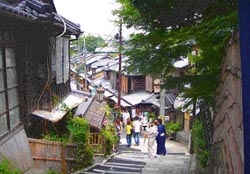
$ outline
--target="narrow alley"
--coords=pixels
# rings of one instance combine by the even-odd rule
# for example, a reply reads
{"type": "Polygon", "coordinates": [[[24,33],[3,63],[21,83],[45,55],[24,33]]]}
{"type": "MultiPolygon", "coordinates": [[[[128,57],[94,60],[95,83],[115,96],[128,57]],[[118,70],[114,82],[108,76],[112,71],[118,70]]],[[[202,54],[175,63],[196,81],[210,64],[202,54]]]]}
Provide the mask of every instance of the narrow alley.
{"type": "MultiPolygon", "coordinates": [[[[155,158],[149,158],[147,154],[147,138],[145,141],[142,134],[140,140],[140,145],[138,146],[134,144],[134,139],[132,139],[132,145],[129,149],[127,146],[125,135],[126,134],[122,134],[121,141],[119,147],[119,151],[100,163],[97,163],[91,167],[83,171],[78,172],[75,174],[93,174],[97,173],[110,174],[188,174],[190,170],[192,156],[188,152],[188,145],[180,143],[175,141],[169,140],[166,141],[167,155],[165,156],[159,155],[155,158]]],[[[156,143],[155,148],[156,150],[156,143]]]]}

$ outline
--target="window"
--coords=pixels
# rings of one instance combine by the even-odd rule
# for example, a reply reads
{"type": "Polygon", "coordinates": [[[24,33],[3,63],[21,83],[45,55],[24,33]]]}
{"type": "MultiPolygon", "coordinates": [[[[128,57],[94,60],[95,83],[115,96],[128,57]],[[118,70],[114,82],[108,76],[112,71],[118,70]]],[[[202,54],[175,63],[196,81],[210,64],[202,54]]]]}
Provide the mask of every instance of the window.
{"type": "Polygon", "coordinates": [[[57,84],[66,83],[69,79],[69,40],[70,39],[61,37],[56,39],[56,82],[57,84]]]}
{"type": "Polygon", "coordinates": [[[0,137],[1,137],[10,131],[14,128],[20,123],[19,112],[18,86],[17,82],[15,57],[13,48],[6,48],[2,47],[1,49],[0,47],[0,137]]]}

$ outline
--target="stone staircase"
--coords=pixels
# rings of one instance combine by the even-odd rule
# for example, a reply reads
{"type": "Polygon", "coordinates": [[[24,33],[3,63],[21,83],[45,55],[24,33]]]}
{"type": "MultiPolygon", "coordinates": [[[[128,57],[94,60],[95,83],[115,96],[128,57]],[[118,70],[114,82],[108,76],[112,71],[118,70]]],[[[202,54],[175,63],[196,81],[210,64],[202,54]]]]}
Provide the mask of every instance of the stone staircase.
{"type": "Polygon", "coordinates": [[[76,172],[79,174],[96,174],[100,173],[107,174],[188,174],[189,169],[190,165],[191,156],[184,153],[170,153],[165,156],[158,156],[152,159],[147,157],[147,153],[141,151],[137,149],[129,148],[125,146],[120,146],[120,151],[110,158],[104,161],[103,162],[83,171],[76,172]]]}

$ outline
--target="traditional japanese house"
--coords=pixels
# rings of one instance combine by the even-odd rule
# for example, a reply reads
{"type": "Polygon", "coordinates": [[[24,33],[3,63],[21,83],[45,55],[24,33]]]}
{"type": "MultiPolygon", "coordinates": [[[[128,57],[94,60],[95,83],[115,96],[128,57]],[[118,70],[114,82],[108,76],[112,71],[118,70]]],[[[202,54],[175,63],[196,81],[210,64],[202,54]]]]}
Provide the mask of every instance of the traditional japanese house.
{"type": "Polygon", "coordinates": [[[76,39],[81,32],[79,26],[62,17],[58,14],[54,5],[53,0],[2,0],[0,3],[0,80],[0,161],[3,155],[14,163],[13,164],[23,171],[27,171],[33,167],[33,162],[26,133],[30,136],[34,136],[36,133],[34,127],[32,127],[32,118],[36,117],[45,120],[55,121],[62,118],[65,112],[58,112],[58,115],[53,114],[54,109],[59,102],[64,100],[70,107],[74,107],[84,100],[79,97],[70,95],[69,64],[69,48],[70,36],[74,35],[76,39]]]}

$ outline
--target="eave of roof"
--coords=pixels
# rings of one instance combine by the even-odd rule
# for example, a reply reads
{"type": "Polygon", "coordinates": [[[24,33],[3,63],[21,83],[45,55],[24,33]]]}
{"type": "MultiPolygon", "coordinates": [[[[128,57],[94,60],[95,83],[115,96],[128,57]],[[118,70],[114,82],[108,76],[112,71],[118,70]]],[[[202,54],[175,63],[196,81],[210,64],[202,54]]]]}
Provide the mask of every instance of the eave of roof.
{"type": "Polygon", "coordinates": [[[54,25],[57,26],[63,27],[65,22],[67,27],[67,32],[79,36],[81,32],[80,27],[79,25],[74,23],[70,21],[65,18],[62,18],[64,22],[60,19],[59,14],[56,13],[55,9],[52,4],[45,3],[35,0],[23,0],[19,2],[21,3],[15,4],[11,4],[7,2],[3,3],[4,2],[0,2],[0,13],[9,16],[21,18],[24,20],[32,22],[53,22],[54,25]]]}
{"type": "MultiPolygon", "coordinates": [[[[61,109],[60,105],[58,105],[50,111],[44,110],[35,110],[32,114],[40,117],[53,122],[57,122],[63,118],[66,114],[68,111],[62,108],[61,110],[60,107],[61,109]]],[[[79,95],[74,94],[70,94],[62,103],[66,104],[66,106],[70,109],[72,109],[76,107],[80,104],[87,100],[86,97],[79,95]]]]}

